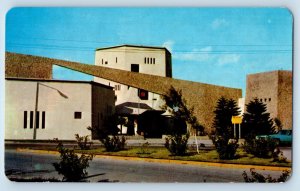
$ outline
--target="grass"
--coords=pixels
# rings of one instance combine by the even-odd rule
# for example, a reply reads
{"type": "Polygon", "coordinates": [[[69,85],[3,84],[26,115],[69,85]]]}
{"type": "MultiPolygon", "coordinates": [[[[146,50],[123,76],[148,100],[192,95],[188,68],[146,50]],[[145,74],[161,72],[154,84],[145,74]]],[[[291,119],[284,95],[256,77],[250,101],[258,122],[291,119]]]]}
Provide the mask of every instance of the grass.
{"type": "Polygon", "coordinates": [[[236,158],[232,160],[220,160],[218,157],[218,153],[214,150],[200,150],[199,154],[193,150],[189,150],[186,156],[171,156],[168,150],[165,148],[150,147],[146,148],[138,147],[128,148],[128,149],[116,152],[105,152],[105,148],[101,148],[89,150],[76,150],[76,152],[89,154],[100,155],[120,156],[127,157],[134,157],[145,158],[162,159],[177,160],[190,161],[213,162],[221,163],[236,164],[260,165],[265,166],[272,166],[291,167],[291,162],[273,162],[271,158],[257,158],[250,154],[248,154],[241,149],[237,149],[236,158]]]}

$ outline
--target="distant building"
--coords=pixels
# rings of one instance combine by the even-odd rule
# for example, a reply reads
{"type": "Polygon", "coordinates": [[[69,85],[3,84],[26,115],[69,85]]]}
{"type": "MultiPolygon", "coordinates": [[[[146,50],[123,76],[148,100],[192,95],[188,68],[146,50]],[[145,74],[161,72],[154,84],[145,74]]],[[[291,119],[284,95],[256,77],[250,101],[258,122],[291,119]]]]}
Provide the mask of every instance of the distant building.
{"type": "Polygon", "coordinates": [[[112,88],[95,82],[72,81],[54,80],[10,78],[6,78],[5,83],[5,140],[30,140],[34,139],[34,129],[36,125],[36,140],[52,140],[54,137],[62,140],[75,140],[75,134],[84,135],[91,135],[91,132],[86,128],[89,126],[102,126],[105,117],[114,113],[114,92],[112,88]],[[36,100],[37,90],[38,85],[38,100],[36,100]],[[37,112],[35,116],[35,108],[37,105],[37,112]]]}
{"type": "Polygon", "coordinates": [[[284,129],[292,129],[292,91],[293,93],[292,84],[292,71],[277,70],[277,71],[266,72],[254,74],[247,75],[247,83],[245,105],[255,98],[258,98],[259,100],[267,105],[267,110],[270,114],[272,119],[278,118],[282,123],[284,129]]]}

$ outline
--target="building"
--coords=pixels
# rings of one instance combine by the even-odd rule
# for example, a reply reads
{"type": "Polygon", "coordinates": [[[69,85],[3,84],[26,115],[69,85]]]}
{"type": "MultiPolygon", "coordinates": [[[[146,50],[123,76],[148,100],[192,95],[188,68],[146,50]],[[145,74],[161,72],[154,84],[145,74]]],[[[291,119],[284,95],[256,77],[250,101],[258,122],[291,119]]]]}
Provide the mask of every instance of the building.
{"type": "Polygon", "coordinates": [[[254,74],[247,75],[247,83],[245,104],[247,104],[256,97],[262,102],[266,104],[267,108],[267,112],[269,112],[271,118],[278,118],[282,123],[284,129],[292,129],[292,91],[293,93],[292,84],[292,71],[276,70],[278,71],[273,71],[254,74]]]}
{"type": "MultiPolygon", "coordinates": [[[[53,65],[56,65],[81,72],[119,84],[124,85],[125,89],[138,88],[149,92],[153,92],[158,95],[165,95],[168,89],[172,86],[176,89],[182,91],[182,95],[186,102],[188,107],[194,107],[194,113],[201,125],[205,127],[205,132],[210,132],[212,127],[213,121],[215,116],[214,112],[218,99],[223,96],[228,99],[232,99],[236,101],[242,97],[242,90],[237,88],[233,88],[183,80],[168,77],[134,72],[111,68],[102,66],[98,66],[62,60],[29,55],[25,55],[7,52],[5,60],[5,73],[6,77],[30,78],[36,78],[51,79],[53,65]]],[[[155,115],[156,121],[160,121],[160,111],[151,105],[153,100],[144,100],[149,102],[145,104],[139,99],[135,102],[131,102],[129,106],[123,107],[130,112],[132,117],[137,117],[138,114],[145,113],[144,118],[150,118],[149,115],[155,115]],[[143,112],[142,107],[145,107],[143,112]]],[[[161,126],[156,126],[152,123],[148,123],[151,127],[161,128],[161,126]]],[[[124,105],[129,103],[124,102],[124,105]]],[[[115,108],[118,110],[119,106],[115,108]]],[[[145,63],[141,62],[140,65],[145,63]]]]}
{"type": "Polygon", "coordinates": [[[101,127],[106,116],[114,113],[114,92],[112,88],[95,82],[71,81],[34,79],[24,78],[6,78],[5,83],[5,140],[51,140],[55,138],[62,140],[75,140],[75,134],[79,134],[80,136],[91,135],[91,131],[86,128],[90,126],[96,126],[101,127]],[[37,106],[36,113],[34,112],[37,106]]]}
{"type": "MultiPolygon", "coordinates": [[[[166,77],[172,77],[172,72],[171,53],[166,48],[160,47],[141,46],[129,45],[123,45],[119,46],[100,48],[95,51],[95,65],[100,66],[127,71],[166,77]]],[[[123,84],[97,77],[95,77],[94,81],[110,86],[114,87],[116,103],[116,113],[123,115],[127,115],[129,114],[138,115],[149,109],[161,110],[162,101],[160,95],[146,91],[142,89],[134,88],[128,85],[123,84]]]]}
{"type": "MultiPolygon", "coordinates": [[[[136,88],[109,80],[97,77],[94,77],[94,81],[113,87],[115,91],[116,111],[117,115],[126,116],[129,120],[134,121],[135,129],[128,127],[122,127],[122,133],[124,134],[135,135],[146,134],[151,137],[161,136],[163,132],[164,127],[162,126],[164,117],[160,116],[163,112],[161,112],[161,107],[164,103],[159,94],[136,88]],[[155,111],[148,112],[153,109],[155,111]],[[153,120],[158,118],[161,120],[153,120]]],[[[139,46],[133,45],[123,45],[111,47],[98,48],[95,53],[95,65],[105,67],[127,71],[165,77],[172,77],[172,72],[171,53],[166,48],[162,47],[139,46]]]]}

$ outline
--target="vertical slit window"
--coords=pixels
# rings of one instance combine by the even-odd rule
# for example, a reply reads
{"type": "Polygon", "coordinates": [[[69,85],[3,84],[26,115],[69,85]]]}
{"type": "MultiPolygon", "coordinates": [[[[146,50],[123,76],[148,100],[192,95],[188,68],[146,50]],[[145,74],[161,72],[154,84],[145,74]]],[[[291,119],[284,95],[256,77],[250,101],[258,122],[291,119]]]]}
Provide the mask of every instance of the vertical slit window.
{"type": "Polygon", "coordinates": [[[149,58],[147,58],[147,62],[149,65],[149,58]]]}
{"type": "Polygon", "coordinates": [[[43,111],[42,114],[42,129],[45,129],[45,111],[43,111]]]}
{"type": "Polygon", "coordinates": [[[116,64],[117,62],[117,56],[116,58],[116,64]]]}
{"type": "Polygon", "coordinates": [[[27,111],[24,111],[24,123],[23,121],[24,129],[28,128],[27,127],[27,111]]]}
{"type": "Polygon", "coordinates": [[[152,58],[150,58],[150,64],[152,64],[152,58]]]}
{"type": "Polygon", "coordinates": [[[155,58],[153,58],[153,64],[155,64],[155,58]]]}
{"type": "Polygon", "coordinates": [[[30,111],[30,129],[34,128],[33,127],[33,111],[30,111]]]}
{"type": "Polygon", "coordinates": [[[146,60],[147,60],[145,56],[144,61],[145,65],[146,64],[146,60]]]}
{"type": "Polygon", "coordinates": [[[36,122],[35,120],[36,124],[36,129],[40,128],[39,127],[39,111],[37,111],[36,114],[36,122]]]}
{"type": "Polygon", "coordinates": [[[103,58],[102,60],[102,66],[103,64],[103,58]]]}

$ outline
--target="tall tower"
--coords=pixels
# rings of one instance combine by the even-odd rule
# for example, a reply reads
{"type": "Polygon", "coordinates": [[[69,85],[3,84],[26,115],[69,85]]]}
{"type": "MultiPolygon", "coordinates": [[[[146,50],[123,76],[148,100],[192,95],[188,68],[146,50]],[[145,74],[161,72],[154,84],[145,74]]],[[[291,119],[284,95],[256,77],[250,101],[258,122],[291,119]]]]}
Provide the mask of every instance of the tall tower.
{"type": "MultiPolygon", "coordinates": [[[[171,54],[166,48],[162,47],[139,46],[131,45],[122,45],[118,46],[101,48],[97,49],[95,53],[95,65],[128,71],[154,75],[166,77],[172,77],[172,71],[171,54]]],[[[148,110],[161,110],[161,106],[163,103],[159,95],[139,89],[100,78],[96,77],[95,76],[94,81],[113,87],[115,91],[116,107],[116,112],[121,115],[138,115],[148,110]]]]}

